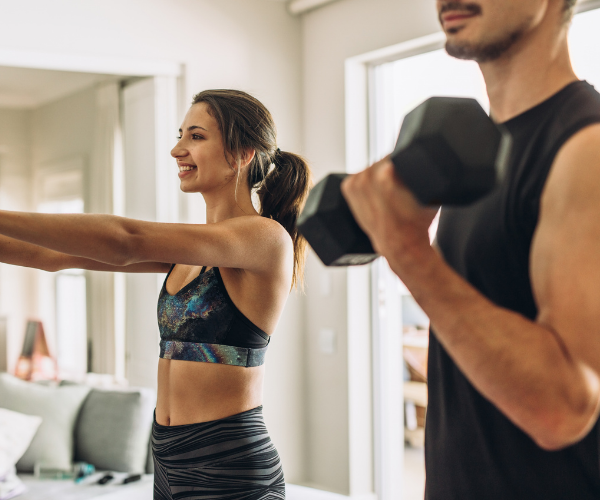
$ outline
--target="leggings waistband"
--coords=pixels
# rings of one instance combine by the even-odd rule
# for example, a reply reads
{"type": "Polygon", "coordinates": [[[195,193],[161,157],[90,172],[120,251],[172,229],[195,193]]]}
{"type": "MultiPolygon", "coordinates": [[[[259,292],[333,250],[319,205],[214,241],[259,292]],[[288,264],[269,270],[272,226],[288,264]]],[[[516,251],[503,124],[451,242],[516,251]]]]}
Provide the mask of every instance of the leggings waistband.
{"type": "Polygon", "coordinates": [[[219,423],[224,423],[229,421],[234,422],[257,416],[262,417],[263,406],[262,405],[240,413],[214,420],[202,422],[172,426],[167,426],[160,424],[156,421],[156,408],[154,411],[154,426],[159,429],[190,429],[214,426],[212,425],[219,423]]]}

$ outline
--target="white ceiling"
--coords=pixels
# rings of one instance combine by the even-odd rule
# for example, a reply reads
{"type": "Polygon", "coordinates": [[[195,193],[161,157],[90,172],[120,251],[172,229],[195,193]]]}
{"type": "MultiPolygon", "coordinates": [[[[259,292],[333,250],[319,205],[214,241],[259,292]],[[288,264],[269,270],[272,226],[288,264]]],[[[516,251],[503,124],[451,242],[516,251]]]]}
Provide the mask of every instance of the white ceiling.
{"type": "Polygon", "coordinates": [[[66,96],[100,82],[112,80],[115,76],[96,74],[20,68],[0,66],[0,107],[7,108],[31,109],[66,96]]]}
{"type": "MultiPolygon", "coordinates": [[[[110,75],[24,68],[5,66],[0,66],[0,108],[32,109],[56,100],[100,82],[113,80],[118,77],[110,75]]],[[[332,2],[336,0],[274,0],[280,2],[288,2],[290,13],[299,14],[332,2]]]]}

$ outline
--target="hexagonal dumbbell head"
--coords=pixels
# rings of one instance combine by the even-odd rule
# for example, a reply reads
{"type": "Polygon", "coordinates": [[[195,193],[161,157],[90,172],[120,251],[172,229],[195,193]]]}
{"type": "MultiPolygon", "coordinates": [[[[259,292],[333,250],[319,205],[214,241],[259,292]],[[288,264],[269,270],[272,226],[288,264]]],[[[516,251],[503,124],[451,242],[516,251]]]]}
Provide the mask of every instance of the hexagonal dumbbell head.
{"type": "Polygon", "coordinates": [[[347,174],[330,174],[313,188],[297,223],[298,229],[326,266],[345,266],[366,264],[377,258],[369,239],[356,222],[341,192],[341,183],[347,174]]]}
{"type": "MultiPolygon", "coordinates": [[[[509,157],[511,142],[510,136],[497,127],[474,99],[435,97],[426,101],[406,116],[394,151],[391,156],[398,177],[424,206],[444,204],[463,205],[472,203],[492,190],[505,170],[509,157]]],[[[368,238],[355,221],[340,190],[340,186],[345,174],[331,174],[316,185],[309,195],[306,205],[298,220],[298,229],[326,266],[344,266],[366,264],[377,257],[368,238]]]]}
{"type": "Polygon", "coordinates": [[[440,97],[434,97],[427,100],[412,111],[405,117],[395,149],[391,156],[397,175],[423,205],[463,205],[470,204],[491,191],[506,168],[511,144],[510,136],[502,131],[489,117],[475,99],[440,97]]]}

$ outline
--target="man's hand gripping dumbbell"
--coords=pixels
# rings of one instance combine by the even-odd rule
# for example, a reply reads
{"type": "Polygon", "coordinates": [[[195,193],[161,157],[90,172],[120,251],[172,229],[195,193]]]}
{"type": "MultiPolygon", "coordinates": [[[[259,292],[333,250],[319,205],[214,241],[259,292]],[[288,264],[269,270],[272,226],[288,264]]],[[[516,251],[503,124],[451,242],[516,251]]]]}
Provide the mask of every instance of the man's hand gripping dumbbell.
{"type": "MultiPolygon", "coordinates": [[[[393,162],[396,178],[405,185],[422,205],[430,206],[445,205],[467,205],[488,194],[496,185],[502,174],[510,152],[510,137],[495,125],[475,99],[439,97],[432,97],[409,113],[404,120],[395,149],[389,158],[393,162]]],[[[298,221],[298,228],[325,265],[332,266],[362,265],[374,260],[377,256],[369,239],[356,222],[339,188],[347,174],[331,174],[315,186],[298,221]]]]}

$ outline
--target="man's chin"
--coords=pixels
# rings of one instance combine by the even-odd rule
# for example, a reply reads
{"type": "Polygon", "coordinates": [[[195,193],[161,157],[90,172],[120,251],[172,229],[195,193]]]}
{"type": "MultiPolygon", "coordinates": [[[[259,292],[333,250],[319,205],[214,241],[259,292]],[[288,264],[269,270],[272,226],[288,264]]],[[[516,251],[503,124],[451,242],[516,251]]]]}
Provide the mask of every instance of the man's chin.
{"type": "Polygon", "coordinates": [[[454,28],[446,32],[446,42],[445,47],[446,51],[449,55],[458,59],[467,60],[477,60],[478,50],[479,44],[476,36],[469,36],[469,35],[465,26],[454,28]]]}

